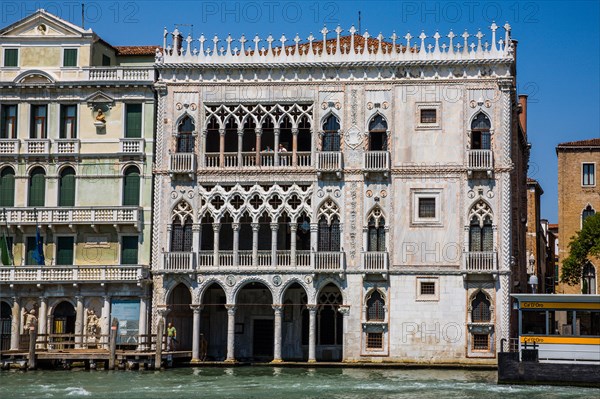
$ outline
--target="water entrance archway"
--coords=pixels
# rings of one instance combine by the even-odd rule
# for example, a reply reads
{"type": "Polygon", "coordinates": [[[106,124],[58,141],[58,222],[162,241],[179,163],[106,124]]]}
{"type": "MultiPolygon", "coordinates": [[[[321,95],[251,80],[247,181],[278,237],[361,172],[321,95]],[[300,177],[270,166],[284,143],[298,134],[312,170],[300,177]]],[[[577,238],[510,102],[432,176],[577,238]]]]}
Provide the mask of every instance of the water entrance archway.
{"type": "Polygon", "coordinates": [[[191,294],[189,288],[182,283],[181,283],[175,287],[170,294],[168,304],[170,311],[167,317],[166,323],[173,323],[177,331],[177,343],[174,349],[185,351],[192,349],[192,344],[193,332],[192,330],[193,312],[190,306],[191,304],[191,294]]]}
{"type": "Polygon", "coordinates": [[[251,282],[241,288],[237,295],[236,302],[237,309],[236,314],[235,331],[236,335],[235,358],[239,360],[269,361],[273,360],[274,342],[274,312],[272,307],[273,301],[272,294],[268,287],[262,283],[258,282],[251,282]]]}
{"type": "Polygon", "coordinates": [[[227,352],[227,312],[225,307],[226,301],[226,294],[222,287],[217,283],[213,283],[204,292],[201,302],[203,306],[200,326],[200,360],[221,361],[225,360],[227,352]]]}
{"type": "Polygon", "coordinates": [[[7,303],[2,301],[0,304],[0,351],[5,351],[10,349],[11,330],[12,322],[12,312],[10,307],[7,303]]]}
{"type": "Polygon", "coordinates": [[[286,361],[308,361],[309,327],[309,312],[306,306],[307,302],[307,296],[303,287],[298,283],[294,283],[285,290],[283,298],[282,321],[282,359],[286,361]]]}
{"type": "Polygon", "coordinates": [[[343,315],[338,311],[343,302],[342,294],[339,288],[331,282],[323,288],[319,293],[318,298],[317,321],[317,338],[316,357],[318,361],[341,361],[343,356],[343,315]]]}

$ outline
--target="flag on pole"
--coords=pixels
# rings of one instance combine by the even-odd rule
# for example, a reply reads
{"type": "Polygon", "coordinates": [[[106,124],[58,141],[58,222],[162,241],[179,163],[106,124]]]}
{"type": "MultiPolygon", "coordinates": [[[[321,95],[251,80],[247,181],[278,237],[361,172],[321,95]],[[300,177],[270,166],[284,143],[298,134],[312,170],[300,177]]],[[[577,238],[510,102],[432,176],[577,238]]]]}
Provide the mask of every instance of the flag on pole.
{"type": "Polygon", "coordinates": [[[0,259],[2,263],[2,265],[7,266],[11,266],[12,264],[12,255],[9,248],[7,238],[4,230],[3,233],[1,240],[0,238],[0,259]]]}
{"type": "Polygon", "coordinates": [[[35,260],[38,265],[45,265],[45,260],[43,250],[43,239],[40,234],[40,230],[38,225],[36,228],[36,245],[32,255],[32,258],[35,260]]]}

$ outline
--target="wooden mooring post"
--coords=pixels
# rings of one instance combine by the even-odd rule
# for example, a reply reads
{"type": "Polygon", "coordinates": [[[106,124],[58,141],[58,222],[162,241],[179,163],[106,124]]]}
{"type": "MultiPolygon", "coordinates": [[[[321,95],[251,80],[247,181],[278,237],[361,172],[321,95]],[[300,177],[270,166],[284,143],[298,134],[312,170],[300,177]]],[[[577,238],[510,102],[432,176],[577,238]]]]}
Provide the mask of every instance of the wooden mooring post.
{"type": "Polygon", "coordinates": [[[164,329],[164,320],[161,318],[158,323],[157,330],[156,346],[155,365],[155,369],[158,369],[157,370],[161,368],[162,360],[162,345],[164,329]]]}
{"type": "Polygon", "coordinates": [[[118,319],[114,317],[111,325],[109,347],[110,355],[109,353],[108,370],[115,370],[116,356],[116,343],[118,324],[118,319]]]}
{"type": "Polygon", "coordinates": [[[29,342],[28,365],[28,370],[36,370],[36,357],[35,350],[36,352],[37,330],[37,323],[33,323],[33,325],[29,327],[29,342]]]}

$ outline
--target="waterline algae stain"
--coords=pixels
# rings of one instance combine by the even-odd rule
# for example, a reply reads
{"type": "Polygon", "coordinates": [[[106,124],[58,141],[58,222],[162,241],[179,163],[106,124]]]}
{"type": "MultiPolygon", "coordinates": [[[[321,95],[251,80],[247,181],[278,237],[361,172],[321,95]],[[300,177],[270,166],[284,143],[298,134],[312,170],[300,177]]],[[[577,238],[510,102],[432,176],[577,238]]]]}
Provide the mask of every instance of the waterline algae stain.
{"type": "Polygon", "coordinates": [[[164,372],[95,372],[81,371],[65,372],[53,371],[21,372],[13,371],[0,373],[0,399],[23,398],[116,398],[123,399],[166,398],[172,399],[183,398],[287,398],[326,398],[347,399],[370,398],[418,399],[477,398],[504,399],[523,399],[596,398],[600,396],[600,390],[594,389],[562,387],[496,385],[496,371],[420,369],[323,369],[251,367],[235,368],[217,368],[171,369],[164,372]]]}

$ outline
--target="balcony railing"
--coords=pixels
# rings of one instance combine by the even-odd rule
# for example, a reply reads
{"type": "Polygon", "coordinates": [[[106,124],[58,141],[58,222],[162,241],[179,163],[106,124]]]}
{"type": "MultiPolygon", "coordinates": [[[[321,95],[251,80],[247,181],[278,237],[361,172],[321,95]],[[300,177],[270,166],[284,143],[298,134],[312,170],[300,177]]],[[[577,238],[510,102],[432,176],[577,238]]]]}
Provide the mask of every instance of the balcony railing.
{"type": "Polygon", "coordinates": [[[140,227],[142,213],[139,207],[127,207],[54,207],[34,208],[30,207],[26,208],[6,208],[5,212],[0,213],[0,222],[9,224],[22,225],[51,224],[56,225],[87,224],[91,225],[102,224],[132,224],[140,227]]]}
{"type": "Polygon", "coordinates": [[[135,282],[148,277],[148,265],[57,265],[49,266],[43,265],[41,266],[6,266],[0,268],[0,283],[6,283],[10,284],[19,283],[42,283],[46,282],[50,283],[65,282],[106,282],[104,281],[135,282]]]}
{"type": "Polygon", "coordinates": [[[79,154],[80,150],[80,141],[77,139],[55,139],[54,142],[54,153],[58,155],[75,155],[79,154]]]}
{"type": "Polygon", "coordinates": [[[311,152],[297,152],[296,164],[294,166],[293,155],[291,152],[284,152],[278,153],[278,161],[276,162],[274,152],[259,152],[257,164],[257,156],[256,152],[245,152],[239,153],[228,152],[223,154],[223,159],[222,163],[220,153],[206,153],[204,157],[205,167],[209,169],[222,168],[237,168],[242,169],[263,168],[274,168],[278,167],[283,168],[295,167],[304,168],[311,167],[311,152]]]}
{"type": "Polygon", "coordinates": [[[387,272],[389,268],[388,259],[388,252],[363,252],[363,257],[362,268],[363,272],[368,273],[382,273],[387,272]]]}
{"type": "Polygon", "coordinates": [[[15,157],[19,153],[20,147],[20,139],[0,139],[0,157],[8,156],[15,157]]]}
{"type": "Polygon", "coordinates": [[[340,173],[342,169],[342,153],[337,151],[332,151],[330,152],[321,152],[317,154],[317,172],[329,172],[340,173]]]}
{"type": "Polygon", "coordinates": [[[195,253],[189,252],[165,252],[163,262],[163,269],[167,271],[182,272],[192,271],[196,269],[195,258],[195,253]]]}
{"type": "Polygon", "coordinates": [[[315,270],[319,271],[336,272],[340,272],[344,270],[344,252],[314,252],[314,266],[315,270]]]}
{"type": "Polygon", "coordinates": [[[363,161],[364,161],[363,169],[368,172],[389,172],[390,166],[390,161],[389,152],[385,151],[368,151],[364,153],[363,161]]]}
{"type": "Polygon", "coordinates": [[[45,155],[49,154],[50,150],[50,139],[25,139],[26,154],[31,155],[45,155]]]}
{"type": "Polygon", "coordinates": [[[145,149],[145,140],[142,138],[121,138],[120,141],[120,154],[129,154],[134,155],[143,154],[145,149]]]}
{"type": "Polygon", "coordinates": [[[170,155],[169,172],[173,174],[191,174],[196,172],[196,157],[194,153],[175,153],[170,155]]]}
{"type": "Polygon", "coordinates": [[[117,80],[134,81],[147,81],[152,82],[154,79],[154,69],[145,67],[94,67],[92,68],[86,69],[88,73],[88,80],[95,81],[113,81],[117,80]]]}
{"type": "Polygon", "coordinates": [[[464,264],[464,268],[467,272],[478,273],[487,273],[497,271],[497,252],[494,251],[490,252],[467,252],[463,253],[464,264]]]}
{"type": "Polygon", "coordinates": [[[472,171],[491,171],[493,168],[493,154],[492,150],[485,150],[478,149],[474,150],[468,150],[468,169],[472,171]]]}

